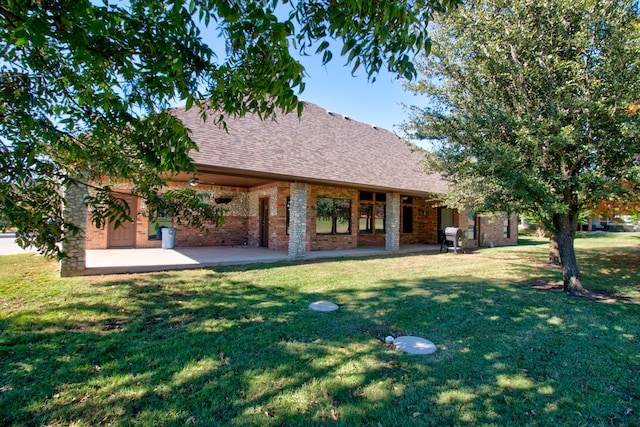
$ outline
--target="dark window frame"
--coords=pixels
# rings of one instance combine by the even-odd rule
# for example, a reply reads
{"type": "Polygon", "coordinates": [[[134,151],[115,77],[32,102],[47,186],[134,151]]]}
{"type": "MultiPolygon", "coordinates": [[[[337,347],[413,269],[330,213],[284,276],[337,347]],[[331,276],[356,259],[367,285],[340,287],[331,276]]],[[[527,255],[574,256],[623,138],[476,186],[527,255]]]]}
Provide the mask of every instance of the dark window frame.
{"type": "Polygon", "coordinates": [[[360,192],[359,210],[358,231],[359,234],[386,234],[386,193],[364,192],[360,192]],[[377,228],[378,219],[382,219],[382,228],[377,228]],[[363,217],[364,206],[368,206],[367,211],[363,217]],[[364,219],[365,228],[362,228],[361,223],[364,219]]]}
{"type": "Polygon", "coordinates": [[[352,203],[351,199],[318,196],[316,203],[316,235],[352,235],[352,230],[351,223],[352,203]],[[331,230],[328,232],[318,232],[319,226],[319,222],[323,219],[329,219],[331,222],[331,230]],[[337,231],[342,229],[341,224],[346,219],[347,230],[343,232],[337,231]],[[321,202],[321,200],[329,200],[332,202],[321,202]],[[321,214],[321,210],[327,209],[327,211],[321,214]],[[327,205],[321,208],[321,204],[325,204],[327,205]],[[339,206],[344,204],[346,206],[339,206]]]}
{"type": "Polygon", "coordinates": [[[413,225],[414,205],[402,205],[401,209],[402,211],[402,215],[401,234],[413,234],[413,225]]]}
{"type": "Polygon", "coordinates": [[[401,195],[400,199],[401,201],[401,220],[400,229],[402,234],[413,234],[414,230],[414,216],[415,212],[414,207],[415,207],[414,202],[415,198],[413,196],[401,195]]]}
{"type": "Polygon", "coordinates": [[[291,197],[287,195],[286,202],[286,218],[285,231],[285,235],[290,235],[290,224],[291,204],[291,197]]]}
{"type": "Polygon", "coordinates": [[[147,240],[160,240],[162,236],[158,236],[158,230],[164,227],[173,227],[174,218],[167,209],[159,209],[161,210],[156,210],[150,215],[148,219],[147,230],[147,240]]]}
{"type": "Polygon", "coordinates": [[[477,238],[477,216],[474,209],[473,208],[469,208],[467,213],[468,219],[467,239],[470,240],[476,240],[477,238]]]}
{"type": "Polygon", "coordinates": [[[503,237],[507,239],[511,238],[511,226],[510,215],[508,214],[504,214],[503,233],[503,237]]]}

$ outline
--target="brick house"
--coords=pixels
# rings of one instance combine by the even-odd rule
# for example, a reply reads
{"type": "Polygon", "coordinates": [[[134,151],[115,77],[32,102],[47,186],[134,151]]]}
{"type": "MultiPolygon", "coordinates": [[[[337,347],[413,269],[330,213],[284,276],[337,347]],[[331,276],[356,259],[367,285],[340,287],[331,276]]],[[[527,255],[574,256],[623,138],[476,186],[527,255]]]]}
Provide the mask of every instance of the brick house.
{"type": "MultiPolygon", "coordinates": [[[[220,129],[210,121],[203,123],[196,109],[178,108],[172,111],[191,131],[200,151],[191,153],[199,173],[195,176],[179,175],[169,181],[168,187],[192,185],[200,192],[211,194],[226,211],[224,226],[203,231],[178,227],[176,234],[176,247],[197,246],[226,246],[247,245],[288,252],[291,257],[303,257],[306,252],[318,250],[354,249],[365,246],[383,246],[390,251],[398,250],[400,244],[439,244],[439,230],[451,225],[463,228],[467,247],[492,243],[497,245],[517,243],[517,220],[516,216],[476,217],[468,210],[458,211],[441,206],[437,198],[446,191],[446,184],[439,175],[429,175],[421,171],[422,152],[387,130],[365,124],[307,102],[302,117],[298,118],[296,114],[282,115],[273,120],[262,121],[253,115],[227,121],[228,133],[220,129]]],[[[132,196],[128,201],[136,220],[115,230],[112,226],[100,230],[87,224],[86,249],[161,247],[156,230],[158,226],[171,224],[171,217],[150,222],[144,204],[132,196]]],[[[116,188],[127,191],[127,183],[111,183],[116,188]]]]}

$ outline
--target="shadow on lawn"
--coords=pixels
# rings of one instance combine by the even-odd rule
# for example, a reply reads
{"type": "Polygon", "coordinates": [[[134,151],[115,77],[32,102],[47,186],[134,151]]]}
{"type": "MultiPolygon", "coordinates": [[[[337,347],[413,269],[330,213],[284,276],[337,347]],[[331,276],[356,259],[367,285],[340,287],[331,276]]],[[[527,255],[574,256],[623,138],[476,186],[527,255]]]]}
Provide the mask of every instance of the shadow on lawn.
{"type": "MultiPolygon", "coordinates": [[[[325,292],[297,292],[292,284],[262,286],[250,282],[233,280],[226,270],[207,272],[195,286],[176,272],[94,283],[95,287],[122,294],[122,305],[72,303],[41,314],[42,319],[30,326],[17,318],[1,324],[8,370],[0,375],[6,389],[0,393],[0,418],[5,424],[150,425],[359,425],[554,424],[596,423],[609,417],[625,421],[624,399],[640,399],[638,391],[621,378],[630,369],[640,370],[629,336],[630,322],[623,322],[621,306],[594,309],[589,301],[544,296],[522,285],[475,279],[471,276],[382,281],[365,289],[347,284],[325,292]],[[439,351],[430,357],[407,356],[385,346],[380,340],[390,333],[424,336],[437,344],[439,351]],[[612,371],[605,381],[587,366],[571,363],[577,353],[583,360],[599,360],[605,353],[608,365],[625,365],[625,371],[612,371]],[[329,298],[341,306],[336,313],[319,313],[308,310],[308,303],[329,298]],[[592,399],[608,408],[618,407],[619,413],[597,414],[589,403],[592,399]],[[70,313],[66,321],[53,313],[70,313]],[[615,324],[619,329],[604,330],[602,326],[615,324]],[[620,384],[613,394],[606,385],[620,384]]],[[[528,266],[531,277],[549,277],[545,270],[528,266]]],[[[82,301],[81,293],[69,298],[82,301]]]]}
{"type": "MultiPolygon", "coordinates": [[[[607,303],[618,302],[624,302],[640,304],[637,284],[640,277],[640,254],[637,247],[614,247],[616,248],[592,249],[578,248],[576,252],[584,286],[589,292],[588,298],[594,301],[607,303]]],[[[563,291],[562,268],[548,265],[528,259],[528,262],[516,263],[513,266],[520,276],[528,278],[521,282],[540,291],[563,291]]],[[[590,239],[598,238],[598,233],[594,236],[589,236],[590,239]]]]}

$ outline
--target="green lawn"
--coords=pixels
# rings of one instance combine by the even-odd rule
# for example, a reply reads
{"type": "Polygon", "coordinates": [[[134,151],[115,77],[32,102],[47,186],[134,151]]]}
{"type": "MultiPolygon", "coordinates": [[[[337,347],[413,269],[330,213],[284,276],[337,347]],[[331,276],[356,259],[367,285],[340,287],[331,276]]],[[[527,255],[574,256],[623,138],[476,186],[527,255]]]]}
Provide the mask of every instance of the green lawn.
{"type": "Polygon", "coordinates": [[[640,232],[578,237],[576,244],[586,288],[599,291],[590,298],[566,297],[561,291],[561,271],[546,267],[546,241],[523,238],[519,247],[483,249],[467,255],[441,254],[251,266],[181,272],[67,279],[58,279],[56,264],[30,255],[0,256],[0,425],[117,425],[287,426],[291,425],[398,426],[494,425],[579,426],[640,426],[640,232]],[[406,355],[384,345],[381,339],[388,335],[410,334],[425,337],[439,346],[436,354],[425,356],[406,355]],[[327,299],[341,305],[337,312],[321,313],[308,310],[309,303],[327,299]]]}

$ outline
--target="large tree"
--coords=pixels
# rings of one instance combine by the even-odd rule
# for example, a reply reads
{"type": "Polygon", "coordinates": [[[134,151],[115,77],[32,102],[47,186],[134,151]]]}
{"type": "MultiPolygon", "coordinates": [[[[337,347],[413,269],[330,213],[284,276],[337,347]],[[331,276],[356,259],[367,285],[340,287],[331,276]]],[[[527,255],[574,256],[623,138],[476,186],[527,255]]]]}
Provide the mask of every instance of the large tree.
{"type": "MultiPolygon", "coordinates": [[[[132,192],[146,200],[148,206],[170,209],[192,225],[220,221],[220,212],[190,189],[160,194],[166,178],[177,173],[195,171],[188,151],[197,149],[186,128],[168,112],[168,107],[179,103],[201,110],[204,121],[207,110],[217,112],[213,125],[223,123],[224,116],[256,113],[263,117],[303,109],[297,97],[304,88],[305,70],[292,53],[321,54],[325,62],[331,60],[330,40],[339,40],[347,63],[355,70],[363,68],[371,80],[382,67],[401,76],[414,77],[413,54],[430,46],[426,26],[433,13],[454,6],[459,0],[396,1],[254,0],[131,0],[126,2],[114,0],[4,0],[0,7],[0,220],[18,228],[19,243],[37,246],[43,253],[60,255],[59,242],[79,228],[62,217],[62,189],[70,185],[90,185],[103,177],[124,179],[133,183],[132,192]],[[204,43],[200,31],[215,32],[221,44],[218,50],[204,43]]],[[[95,187],[87,201],[97,225],[129,219],[128,207],[110,185],[95,187]]]]}
{"type": "Polygon", "coordinates": [[[433,48],[430,56],[423,58],[418,68],[423,78],[408,87],[428,97],[430,107],[413,107],[411,118],[404,129],[415,138],[429,140],[434,148],[429,163],[430,169],[442,171],[451,183],[450,203],[473,205],[480,211],[526,211],[540,218],[552,232],[557,242],[563,270],[564,290],[571,294],[585,294],[573,246],[579,211],[604,198],[627,191],[626,183],[639,181],[636,156],[640,151],[639,118],[635,106],[640,98],[640,31],[636,6],[628,0],[472,0],[437,23],[437,31],[431,31],[433,48]]]}

